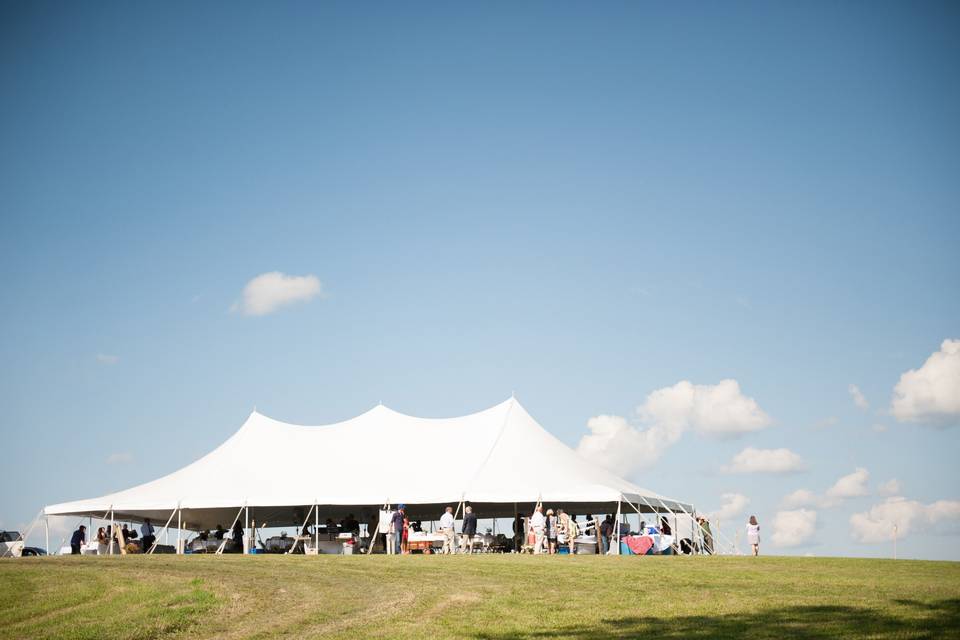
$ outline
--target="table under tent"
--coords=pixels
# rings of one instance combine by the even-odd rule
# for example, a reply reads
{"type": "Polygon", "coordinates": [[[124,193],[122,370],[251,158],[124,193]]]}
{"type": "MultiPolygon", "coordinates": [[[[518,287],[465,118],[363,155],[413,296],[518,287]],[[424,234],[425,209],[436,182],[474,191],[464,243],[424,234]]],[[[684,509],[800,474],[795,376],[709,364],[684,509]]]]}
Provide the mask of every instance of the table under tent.
{"type": "MultiPolygon", "coordinates": [[[[105,496],[51,505],[42,510],[46,516],[68,516],[104,520],[109,523],[141,523],[150,518],[160,535],[145,553],[166,549],[159,541],[170,530],[176,530],[175,553],[190,551],[181,532],[221,531],[220,535],[202,540],[202,550],[218,553],[262,551],[272,546],[257,538],[257,530],[265,526],[294,528],[294,535],[278,550],[312,553],[343,553],[351,545],[370,547],[362,534],[376,525],[358,527],[360,538],[335,525],[350,515],[362,525],[380,518],[380,511],[404,503],[409,521],[438,521],[446,506],[454,507],[459,518],[468,504],[481,519],[525,519],[538,503],[588,517],[580,523],[596,544],[594,515],[615,514],[618,522],[628,514],[647,514],[649,521],[688,522],[690,552],[711,552],[692,505],[646,490],[588,461],[543,428],[514,397],[491,408],[463,417],[434,419],[409,416],[380,405],[350,420],[322,426],[299,426],[278,421],[254,411],[237,432],[206,456],[162,478],[105,496]],[[231,531],[243,529],[242,542],[233,545],[231,531]]],[[[673,539],[664,547],[664,532],[636,531],[640,535],[660,536],[651,544],[655,551],[681,548],[673,539]]],[[[628,529],[617,527],[611,552],[631,552],[622,543],[628,529]]],[[[118,551],[128,548],[123,540],[118,551]]]]}

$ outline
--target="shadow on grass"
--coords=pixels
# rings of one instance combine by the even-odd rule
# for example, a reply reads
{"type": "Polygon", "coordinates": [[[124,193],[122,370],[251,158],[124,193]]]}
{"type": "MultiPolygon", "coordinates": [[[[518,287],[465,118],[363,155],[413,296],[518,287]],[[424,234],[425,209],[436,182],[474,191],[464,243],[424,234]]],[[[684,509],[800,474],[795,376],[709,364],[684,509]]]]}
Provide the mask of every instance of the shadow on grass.
{"type": "Polygon", "coordinates": [[[910,600],[895,600],[891,603],[897,606],[886,610],[839,606],[800,606],[725,615],[664,618],[653,616],[626,617],[602,620],[596,624],[549,628],[539,630],[506,632],[502,634],[480,632],[473,636],[481,640],[503,640],[507,638],[616,638],[653,637],[657,640],[700,638],[762,638],[785,637],[802,639],[847,637],[894,638],[960,638],[960,599],[949,599],[937,602],[921,602],[910,600]]]}

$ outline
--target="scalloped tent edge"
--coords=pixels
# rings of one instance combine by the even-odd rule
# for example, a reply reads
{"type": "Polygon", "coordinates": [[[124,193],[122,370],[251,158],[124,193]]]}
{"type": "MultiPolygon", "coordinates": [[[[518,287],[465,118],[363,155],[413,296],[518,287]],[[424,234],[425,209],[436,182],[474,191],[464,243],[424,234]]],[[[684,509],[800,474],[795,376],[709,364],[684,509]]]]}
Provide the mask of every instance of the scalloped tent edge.
{"type": "Polygon", "coordinates": [[[548,432],[513,397],[483,411],[455,418],[420,418],[399,413],[381,405],[346,421],[315,427],[287,424],[253,411],[241,428],[217,448],[185,467],[153,481],[99,497],[45,506],[43,513],[49,516],[103,517],[112,510],[115,519],[164,521],[173,510],[180,508],[183,521],[196,530],[231,521],[238,508],[247,507],[257,520],[280,526],[295,525],[314,504],[322,517],[358,513],[365,517],[383,505],[405,503],[412,518],[437,519],[445,505],[469,503],[484,517],[506,517],[529,510],[539,501],[585,513],[610,513],[620,501],[649,505],[653,511],[694,513],[692,506],[637,486],[590,462],[548,432]]]}

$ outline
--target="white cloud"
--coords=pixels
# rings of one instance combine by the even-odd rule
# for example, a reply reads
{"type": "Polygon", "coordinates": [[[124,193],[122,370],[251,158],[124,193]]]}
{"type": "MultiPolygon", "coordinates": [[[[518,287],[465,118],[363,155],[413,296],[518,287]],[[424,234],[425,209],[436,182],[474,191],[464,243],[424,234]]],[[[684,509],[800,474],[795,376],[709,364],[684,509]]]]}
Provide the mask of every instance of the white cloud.
{"type": "Polygon", "coordinates": [[[885,425],[880,423],[876,423],[871,426],[872,430],[877,433],[884,433],[888,431],[888,427],[885,425]]]}
{"type": "Polygon", "coordinates": [[[857,407],[863,410],[869,410],[869,403],[864,396],[857,385],[851,383],[848,387],[848,391],[857,407]]]}
{"type": "Polygon", "coordinates": [[[118,364],[120,359],[119,356],[99,353],[96,356],[97,362],[107,365],[114,365],[118,364]]]}
{"type": "Polygon", "coordinates": [[[869,472],[864,468],[858,468],[852,473],[844,476],[838,479],[835,484],[826,491],[826,495],[830,498],[843,499],[864,496],[870,494],[867,486],[867,482],[869,478],[869,472]]]}
{"type": "Polygon", "coordinates": [[[816,530],[817,512],[809,509],[778,511],[774,518],[771,540],[776,547],[792,547],[801,545],[812,538],[816,530]]]}
{"type": "Polygon", "coordinates": [[[682,434],[682,430],[662,425],[654,425],[644,429],[632,427],[624,417],[610,415],[599,415],[588,420],[587,426],[591,433],[583,436],[578,446],[579,453],[605,467],[621,470],[635,470],[648,468],[654,464],[668,447],[676,442],[682,434]]]}
{"type": "Polygon", "coordinates": [[[943,340],[940,350],[932,354],[920,368],[903,373],[894,389],[891,404],[891,412],[899,421],[927,423],[943,425],[952,424],[960,424],[960,339],[943,340]]]}
{"type": "Polygon", "coordinates": [[[928,504],[900,497],[889,497],[883,502],[874,506],[868,511],[851,515],[850,521],[852,539],[862,543],[878,543],[892,540],[895,525],[899,537],[903,537],[916,529],[931,531],[943,523],[960,521],[960,501],[943,500],[928,504]]]}
{"type": "Polygon", "coordinates": [[[695,385],[687,381],[653,391],[635,411],[636,425],[624,417],[613,415],[597,415],[587,422],[589,433],[581,438],[577,452],[602,465],[625,473],[648,468],[656,462],[670,446],[674,444],[689,430],[708,435],[730,436],[764,428],[770,424],[770,418],[760,409],[755,400],[742,394],[737,381],[727,379],[715,385],[695,385]]]}
{"type": "Polygon", "coordinates": [[[785,473],[802,470],[805,466],[800,456],[786,448],[772,449],[759,449],[748,446],[735,456],[729,465],[723,466],[722,471],[729,473],[785,473]]]}
{"type": "Polygon", "coordinates": [[[742,394],[738,382],[732,379],[725,379],[714,385],[695,385],[687,381],[681,381],[671,387],[666,387],[652,392],[637,412],[645,421],[658,424],[675,425],[683,429],[691,428],[699,433],[720,436],[735,435],[759,430],[769,426],[771,421],[768,415],[760,408],[755,400],[742,394]]]}
{"type": "Polygon", "coordinates": [[[787,509],[794,509],[802,507],[817,506],[823,500],[813,492],[806,489],[797,489],[783,498],[781,502],[781,506],[787,509]]]}
{"type": "Polygon", "coordinates": [[[710,519],[717,522],[723,522],[732,520],[741,515],[750,501],[746,496],[738,493],[725,493],[721,495],[722,504],[718,509],[708,514],[710,519]]]}
{"type": "Polygon", "coordinates": [[[899,481],[895,478],[894,478],[882,483],[878,487],[878,493],[882,496],[893,496],[900,495],[902,490],[899,481]]]}
{"type": "Polygon", "coordinates": [[[822,419],[818,421],[814,424],[814,428],[819,429],[823,429],[835,426],[839,421],[836,416],[829,416],[829,417],[822,419]]]}
{"type": "Polygon", "coordinates": [[[295,303],[307,301],[321,294],[321,282],[315,275],[291,276],[275,271],[262,274],[249,281],[244,288],[241,300],[234,304],[231,310],[241,312],[245,315],[259,316],[272,313],[281,307],[295,303]]]}
{"type": "Polygon", "coordinates": [[[108,455],[106,459],[106,464],[126,464],[130,463],[134,460],[132,453],[128,452],[116,452],[108,455]]]}

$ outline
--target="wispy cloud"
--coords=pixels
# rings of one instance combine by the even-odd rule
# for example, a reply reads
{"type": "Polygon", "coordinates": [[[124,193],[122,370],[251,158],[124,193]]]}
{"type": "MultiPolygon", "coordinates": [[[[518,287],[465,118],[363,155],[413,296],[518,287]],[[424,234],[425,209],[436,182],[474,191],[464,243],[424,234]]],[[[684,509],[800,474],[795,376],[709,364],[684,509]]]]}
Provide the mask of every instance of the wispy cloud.
{"type": "Polygon", "coordinates": [[[278,271],[273,271],[256,276],[245,285],[241,299],[231,307],[231,311],[238,311],[245,315],[258,316],[270,314],[285,306],[300,302],[306,302],[321,294],[322,288],[320,280],[314,275],[295,276],[287,275],[278,271]]]}
{"type": "Polygon", "coordinates": [[[857,407],[863,410],[869,410],[869,403],[857,385],[851,383],[848,387],[848,391],[857,407]]]}
{"type": "Polygon", "coordinates": [[[105,462],[112,465],[119,464],[128,464],[133,462],[134,458],[133,454],[129,452],[116,452],[108,455],[105,462]]]}
{"type": "Polygon", "coordinates": [[[97,362],[107,365],[114,365],[118,364],[120,360],[119,356],[99,353],[95,357],[97,362]]]}
{"type": "Polygon", "coordinates": [[[722,467],[722,471],[729,473],[745,474],[760,473],[782,474],[799,471],[805,468],[802,458],[797,454],[785,448],[771,449],[760,449],[752,447],[747,447],[733,457],[731,463],[722,467]]]}
{"type": "Polygon", "coordinates": [[[895,526],[899,537],[904,537],[916,528],[927,529],[934,529],[943,523],[960,521],[960,501],[952,500],[942,500],[927,504],[901,497],[889,497],[883,502],[874,506],[869,511],[853,514],[850,518],[850,532],[853,539],[862,543],[876,543],[888,541],[893,538],[895,526]]]}

